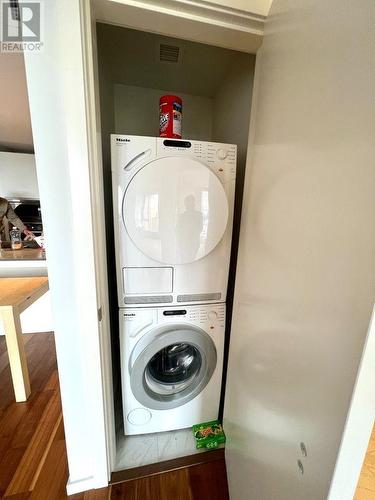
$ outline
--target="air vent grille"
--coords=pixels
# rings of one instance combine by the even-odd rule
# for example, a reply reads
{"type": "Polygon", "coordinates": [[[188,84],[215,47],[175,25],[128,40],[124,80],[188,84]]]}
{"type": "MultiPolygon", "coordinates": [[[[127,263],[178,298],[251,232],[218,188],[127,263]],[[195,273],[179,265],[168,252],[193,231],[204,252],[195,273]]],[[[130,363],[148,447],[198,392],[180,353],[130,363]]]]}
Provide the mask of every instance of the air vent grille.
{"type": "Polygon", "coordinates": [[[159,58],[161,62],[178,63],[180,59],[181,51],[180,52],[180,47],[161,43],[160,45],[159,54],[159,58]]]}
{"type": "Polygon", "coordinates": [[[181,303],[188,302],[201,301],[220,300],[221,298],[221,293],[217,293],[195,294],[178,295],[177,298],[177,302],[181,303]]]}
{"type": "Polygon", "coordinates": [[[159,296],[125,296],[124,299],[124,303],[127,304],[143,304],[164,303],[169,303],[173,302],[173,296],[169,295],[161,295],[159,296]]]}

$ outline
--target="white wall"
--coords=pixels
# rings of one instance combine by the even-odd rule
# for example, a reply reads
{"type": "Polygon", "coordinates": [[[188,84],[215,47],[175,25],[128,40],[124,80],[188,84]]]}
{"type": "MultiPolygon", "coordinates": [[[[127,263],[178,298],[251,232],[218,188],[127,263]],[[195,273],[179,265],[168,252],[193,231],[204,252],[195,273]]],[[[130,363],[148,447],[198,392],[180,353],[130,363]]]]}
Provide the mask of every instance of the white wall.
{"type": "Polygon", "coordinates": [[[214,98],[213,127],[212,137],[214,141],[220,142],[235,143],[238,147],[238,162],[241,172],[241,184],[243,180],[248,145],[249,125],[249,120],[252,98],[252,91],[255,63],[255,56],[238,53],[234,57],[231,65],[214,98]]]}
{"type": "Polygon", "coordinates": [[[226,76],[220,84],[219,88],[214,97],[213,130],[212,139],[217,142],[232,143],[237,145],[236,187],[235,196],[233,228],[232,247],[227,298],[227,306],[225,358],[226,363],[230,341],[231,323],[235,277],[242,208],[244,183],[248,145],[249,126],[255,63],[255,56],[241,53],[237,53],[233,58],[231,66],[228,70],[226,76]]]}
{"type": "Polygon", "coordinates": [[[116,133],[125,134],[159,136],[159,99],[162,95],[169,94],[177,94],[183,100],[182,127],[182,136],[189,139],[204,140],[208,141],[211,140],[212,130],[212,98],[191,95],[169,90],[157,89],[118,84],[114,84],[114,101],[115,127],[116,133]]]}
{"type": "MultiPolygon", "coordinates": [[[[374,157],[375,102],[373,96],[375,69],[373,62],[373,24],[375,5],[371,0],[363,0],[360,10],[349,0],[331,0],[329,10],[324,0],[275,0],[268,20],[261,55],[257,61],[254,105],[252,113],[251,158],[247,169],[237,274],[224,423],[227,436],[226,457],[231,499],[323,500],[327,498],[370,320],[375,294],[375,180],[374,157]],[[305,442],[308,456],[303,458],[299,442],[305,442]],[[304,475],[300,474],[297,465],[299,459],[303,461],[304,475]]],[[[332,496],[333,500],[352,500],[347,488],[343,496],[332,496]]],[[[340,480],[349,481],[349,474],[343,473],[340,480]]],[[[373,422],[365,419],[367,427],[373,422]]]]}
{"type": "Polygon", "coordinates": [[[9,198],[17,198],[17,197],[38,199],[39,195],[34,154],[0,152],[0,197],[9,198]]]}
{"type": "MultiPolygon", "coordinates": [[[[108,59],[106,48],[101,45],[99,38],[97,50],[98,64],[98,82],[100,97],[101,136],[102,142],[102,147],[104,174],[108,174],[104,176],[104,183],[109,185],[111,188],[110,144],[110,134],[115,133],[114,102],[114,87],[112,79],[112,69],[109,58],[108,59]]],[[[99,25],[96,25],[96,33],[99,29],[99,25]]]]}

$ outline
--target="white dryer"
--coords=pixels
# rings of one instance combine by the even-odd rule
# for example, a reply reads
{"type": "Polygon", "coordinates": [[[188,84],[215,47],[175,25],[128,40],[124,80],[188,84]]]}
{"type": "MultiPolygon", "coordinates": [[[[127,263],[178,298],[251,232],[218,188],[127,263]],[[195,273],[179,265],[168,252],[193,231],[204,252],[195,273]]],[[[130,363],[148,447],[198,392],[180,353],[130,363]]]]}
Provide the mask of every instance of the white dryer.
{"type": "Polygon", "coordinates": [[[223,362],[225,314],[225,304],[210,304],[210,305],[171,307],[120,309],[120,333],[124,430],[127,435],[159,432],[185,428],[201,422],[213,420],[218,418],[223,362]]]}
{"type": "Polygon", "coordinates": [[[237,146],[229,144],[135,136],[111,135],[111,142],[114,216],[119,307],[149,304],[164,304],[225,302],[230,258],[235,187],[237,146]]]}

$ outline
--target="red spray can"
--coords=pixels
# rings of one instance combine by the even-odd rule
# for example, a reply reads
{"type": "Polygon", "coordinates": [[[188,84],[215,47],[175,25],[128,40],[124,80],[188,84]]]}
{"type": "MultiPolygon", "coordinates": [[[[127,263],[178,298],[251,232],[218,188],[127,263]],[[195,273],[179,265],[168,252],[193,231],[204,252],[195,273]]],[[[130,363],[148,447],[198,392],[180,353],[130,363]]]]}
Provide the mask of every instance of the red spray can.
{"type": "Polygon", "coordinates": [[[165,95],[160,98],[159,106],[160,108],[160,120],[159,133],[160,137],[172,138],[176,138],[181,139],[182,135],[182,100],[180,97],[173,95],[165,95]]]}

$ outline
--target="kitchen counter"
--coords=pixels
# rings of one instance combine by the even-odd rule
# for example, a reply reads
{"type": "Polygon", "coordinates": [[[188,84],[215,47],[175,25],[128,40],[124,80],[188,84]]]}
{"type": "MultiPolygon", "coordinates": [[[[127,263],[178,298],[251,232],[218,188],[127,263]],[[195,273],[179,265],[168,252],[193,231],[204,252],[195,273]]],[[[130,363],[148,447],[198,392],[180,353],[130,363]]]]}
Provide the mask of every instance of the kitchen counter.
{"type": "Polygon", "coordinates": [[[14,277],[21,276],[25,277],[32,276],[47,276],[47,264],[44,250],[40,248],[24,248],[20,250],[2,249],[0,251],[0,277],[14,277]]]}
{"type": "Polygon", "coordinates": [[[15,260],[20,260],[24,261],[25,260],[29,261],[38,260],[45,260],[45,251],[40,248],[24,248],[19,250],[3,249],[0,250],[0,260],[12,261],[15,260]]]}

